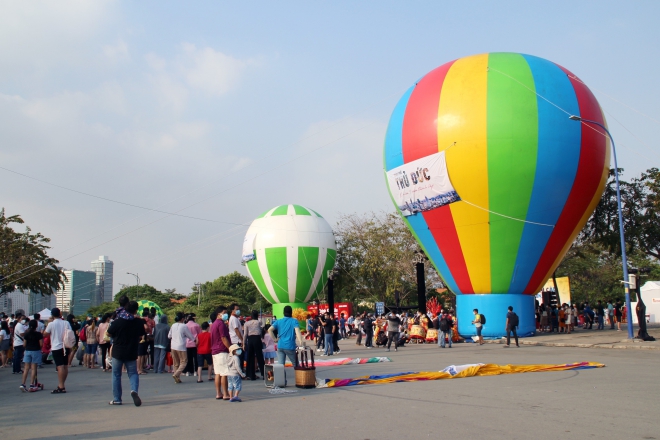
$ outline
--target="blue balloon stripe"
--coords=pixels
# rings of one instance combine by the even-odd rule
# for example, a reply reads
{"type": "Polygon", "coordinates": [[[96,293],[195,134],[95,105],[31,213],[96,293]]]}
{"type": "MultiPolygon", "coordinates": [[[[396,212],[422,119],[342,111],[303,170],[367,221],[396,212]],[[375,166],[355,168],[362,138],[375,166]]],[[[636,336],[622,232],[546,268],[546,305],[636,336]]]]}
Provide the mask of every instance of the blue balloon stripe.
{"type": "Polygon", "coordinates": [[[384,150],[384,160],[385,170],[388,171],[404,164],[402,149],[402,133],[404,116],[409,99],[415,86],[413,84],[405,93],[399,101],[394,109],[387,128],[384,150]]]}
{"type": "MultiPolygon", "coordinates": [[[[579,107],[576,95],[570,80],[557,65],[547,60],[529,55],[523,55],[531,69],[537,93],[545,98],[537,97],[538,115],[538,139],[537,162],[534,183],[526,220],[533,222],[554,225],[559,218],[569,195],[576,175],[580,155],[581,133],[581,126],[568,118],[568,115],[550,103],[550,102],[572,114],[579,114],[579,107]]],[[[525,223],[514,270],[509,289],[509,293],[522,293],[529,282],[552,232],[551,227],[525,223]]]]}

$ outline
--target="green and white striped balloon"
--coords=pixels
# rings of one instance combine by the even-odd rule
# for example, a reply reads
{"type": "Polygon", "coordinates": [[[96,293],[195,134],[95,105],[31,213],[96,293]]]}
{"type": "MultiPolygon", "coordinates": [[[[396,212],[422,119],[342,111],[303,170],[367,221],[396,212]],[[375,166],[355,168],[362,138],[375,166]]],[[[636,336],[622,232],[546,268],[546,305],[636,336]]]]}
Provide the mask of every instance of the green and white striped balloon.
{"type": "Polygon", "coordinates": [[[328,271],[334,267],[336,255],[336,244],[330,224],[313,210],[297,205],[281,205],[269,210],[253,221],[247,232],[243,247],[243,257],[250,276],[263,297],[271,303],[304,303],[309,301],[325,287],[328,271]]]}

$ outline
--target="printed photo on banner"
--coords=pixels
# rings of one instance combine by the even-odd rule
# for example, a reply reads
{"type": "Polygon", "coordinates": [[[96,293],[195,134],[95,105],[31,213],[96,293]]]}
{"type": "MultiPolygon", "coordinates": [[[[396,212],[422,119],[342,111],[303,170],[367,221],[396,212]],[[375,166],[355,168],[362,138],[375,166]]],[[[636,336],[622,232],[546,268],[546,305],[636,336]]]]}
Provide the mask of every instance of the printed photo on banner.
{"type": "Polygon", "coordinates": [[[448,174],[444,150],[393,169],[387,172],[388,183],[392,194],[397,205],[404,216],[409,216],[417,213],[434,209],[461,200],[451,183],[448,174]]]}

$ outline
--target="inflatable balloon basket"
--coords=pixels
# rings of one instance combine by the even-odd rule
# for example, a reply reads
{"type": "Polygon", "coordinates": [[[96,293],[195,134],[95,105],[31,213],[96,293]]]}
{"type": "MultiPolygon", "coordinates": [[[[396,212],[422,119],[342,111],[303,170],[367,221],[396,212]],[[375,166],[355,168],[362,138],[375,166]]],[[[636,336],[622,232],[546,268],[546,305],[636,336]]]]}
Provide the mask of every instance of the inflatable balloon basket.
{"type": "Polygon", "coordinates": [[[456,303],[458,330],[461,336],[466,337],[476,336],[476,327],[471,323],[475,320],[473,310],[478,309],[479,313],[485,315],[486,323],[482,329],[482,336],[486,338],[500,338],[506,335],[506,318],[509,306],[513,306],[513,311],[519,316],[519,325],[516,331],[519,337],[533,336],[535,332],[534,295],[514,294],[492,294],[470,294],[456,295],[456,303]]]}
{"type": "Polygon", "coordinates": [[[296,355],[298,359],[298,365],[295,369],[295,383],[297,388],[303,388],[307,389],[316,387],[316,381],[314,359],[314,352],[311,348],[305,347],[301,347],[296,350],[296,355]]]}

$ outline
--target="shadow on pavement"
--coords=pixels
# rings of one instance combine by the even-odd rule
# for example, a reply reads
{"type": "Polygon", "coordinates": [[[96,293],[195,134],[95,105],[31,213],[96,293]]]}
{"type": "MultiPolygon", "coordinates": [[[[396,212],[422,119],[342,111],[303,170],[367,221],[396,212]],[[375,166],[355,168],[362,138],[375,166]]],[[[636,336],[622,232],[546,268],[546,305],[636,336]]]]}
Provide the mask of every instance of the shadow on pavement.
{"type": "Polygon", "coordinates": [[[158,431],[175,427],[176,426],[155,426],[153,427],[145,427],[133,429],[126,429],[103,431],[99,431],[83,433],[50,436],[38,437],[33,437],[24,440],[50,440],[69,439],[74,436],[77,439],[93,439],[117,437],[140,434],[149,434],[158,431]]]}

